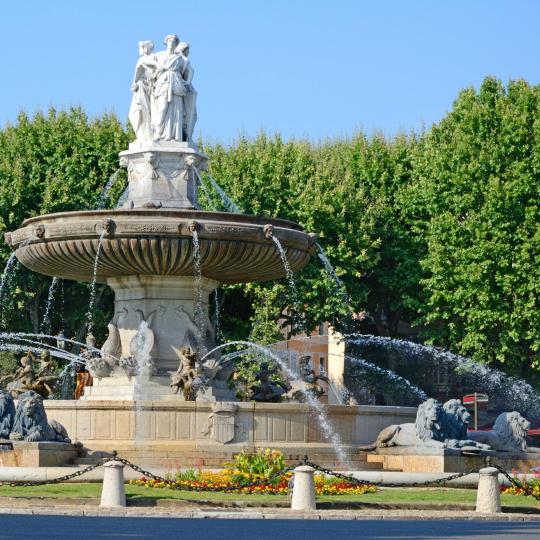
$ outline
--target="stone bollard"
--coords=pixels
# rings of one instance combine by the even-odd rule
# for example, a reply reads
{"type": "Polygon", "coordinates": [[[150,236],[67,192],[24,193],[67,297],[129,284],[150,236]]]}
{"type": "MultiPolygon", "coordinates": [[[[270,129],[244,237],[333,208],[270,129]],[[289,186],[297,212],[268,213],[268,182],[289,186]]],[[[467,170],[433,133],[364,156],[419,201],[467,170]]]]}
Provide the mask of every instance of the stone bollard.
{"type": "Polygon", "coordinates": [[[100,507],[126,507],[126,502],[124,480],[124,464],[118,461],[109,461],[103,465],[104,471],[101,500],[100,507]]]}
{"type": "Polygon", "coordinates": [[[293,491],[291,501],[291,510],[299,510],[308,511],[316,509],[314,475],[315,469],[312,467],[303,465],[295,468],[294,471],[294,480],[293,491]]]}
{"type": "Polygon", "coordinates": [[[501,511],[500,485],[498,479],[498,469],[491,467],[485,467],[479,470],[479,479],[477,493],[476,512],[485,513],[497,513],[501,511]]]}

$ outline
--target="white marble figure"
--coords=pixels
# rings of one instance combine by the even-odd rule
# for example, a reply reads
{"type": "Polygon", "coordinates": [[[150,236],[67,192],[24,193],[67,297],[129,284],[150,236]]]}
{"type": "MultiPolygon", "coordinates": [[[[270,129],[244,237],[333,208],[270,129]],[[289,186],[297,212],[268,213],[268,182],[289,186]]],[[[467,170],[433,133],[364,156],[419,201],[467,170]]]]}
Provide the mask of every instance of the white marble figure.
{"type": "Polygon", "coordinates": [[[131,89],[133,93],[131,104],[128,116],[136,135],[137,140],[141,142],[150,143],[153,139],[153,135],[151,119],[152,94],[156,64],[155,56],[153,53],[154,44],[150,41],[140,41],[138,45],[140,57],[136,65],[134,77],[131,89]]]}
{"type": "Polygon", "coordinates": [[[176,52],[182,55],[186,63],[183,73],[183,78],[185,82],[187,92],[184,98],[184,140],[191,142],[193,139],[193,133],[197,117],[196,101],[197,97],[197,93],[192,84],[192,80],[194,75],[194,71],[188,59],[190,47],[188,43],[182,42],[176,47],[176,52]]]}
{"type": "Polygon", "coordinates": [[[188,59],[189,51],[189,43],[181,42],[176,34],[169,34],[165,39],[166,50],[154,53],[154,44],[150,41],[139,41],[139,59],[136,65],[134,77],[131,89],[133,93],[129,117],[139,143],[151,143],[155,141],[183,141],[192,142],[194,128],[197,118],[196,104],[197,94],[192,84],[194,71],[188,59]]]}
{"type": "Polygon", "coordinates": [[[179,44],[179,38],[174,33],[165,37],[166,50],[155,54],[156,64],[156,78],[153,90],[152,117],[152,123],[154,140],[177,141],[184,141],[183,131],[185,106],[184,99],[188,91],[183,75],[187,65],[187,59],[182,55],[176,52],[176,48],[179,44]]]}

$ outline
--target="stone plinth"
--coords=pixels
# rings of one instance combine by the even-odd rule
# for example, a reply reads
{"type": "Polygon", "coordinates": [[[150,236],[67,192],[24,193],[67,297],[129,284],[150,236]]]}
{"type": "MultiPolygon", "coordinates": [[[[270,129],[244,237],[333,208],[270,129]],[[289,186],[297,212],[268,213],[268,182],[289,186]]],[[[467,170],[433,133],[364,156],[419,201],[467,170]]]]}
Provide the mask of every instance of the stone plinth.
{"type": "Polygon", "coordinates": [[[0,466],[29,467],[50,467],[61,466],[73,463],[77,455],[77,450],[72,444],[56,442],[36,442],[0,440],[0,466]]]}
{"type": "Polygon", "coordinates": [[[489,454],[493,461],[508,471],[514,470],[518,472],[530,473],[532,468],[540,466],[540,454],[535,454],[503,452],[484,452],[484,455],[465,455],[458,449],[446,449],[423,447],[392,447],[388,448],[380,448],[368,454],[368,463],[381,463],[383,470],[410,472],[463,472],[483,467],[485,455],[489,454]]]}
{"type": "Polygon", "coordinates": [[[120,164],[128,169],[129,194],[123,208],[139,208],[143,207],[189,209],[200,209],[197,194],[198,179],[196,169],[205,170],[208,165],[208,158],[197,150],[195,145],[184,142],[167,141],[149,144],[131,143],[128,151],[120,152],[120,164]]]}
{"type": "MultiPolygon", "coordinates": [[[[121,456],[142,464],[177,467],[184,466],[220,467],[243,449],[254,451],[262,447],[281,449],[292,463],[298,461],[298,457],[307,453],[312,460],[322,465],[337,467],[334,450],[319,429],[316,418],[307,405],[295,403],[272,404],[258,403],[217,403],[173,401],[107,401],[99,400],[75,401],[47,400],[45,404],[48,418],[57,420],[65,426],[72,439],[81,441],[90,453],[109,453],[115,448],[121,456]]],[[[367,406],[329,406],[327,410],[330,421],[336,428],[351,456],[351,465],[357,469],[378,469],[381,465],[367,463],[365,453],[358,452],[357,447],[374,439],[385,425],[414,421],[416,408],[367,406]]]]}

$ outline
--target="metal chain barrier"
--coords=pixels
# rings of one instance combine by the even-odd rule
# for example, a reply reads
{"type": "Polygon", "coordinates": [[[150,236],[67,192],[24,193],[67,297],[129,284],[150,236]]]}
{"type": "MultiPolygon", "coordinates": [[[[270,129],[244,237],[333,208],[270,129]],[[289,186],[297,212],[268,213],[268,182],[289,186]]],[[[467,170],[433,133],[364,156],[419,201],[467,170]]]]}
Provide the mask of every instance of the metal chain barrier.
{"type": "Polygon", "coordinates": [[[276,472],[268,478],[261,478],[256,480],[218,486],[194,486],[160,476],[146,470],[126,459],[118,457],[117,452],[113,450],[112,457],[102,458],[96,463],[85,468],[63,476],[48,480],[17,482],[12,481],[0,482],[0,486],[21,487],[28,487],[62,483],[81,476],[111,461],[117,461],[148,478],[161,483],[172,489],[191,491],[202,491],[225,492],[240,491],[266,484],[270,484],[301,465],[307,465],[328,476],[333,476],[351,484],[364,486],[368,485],[392,487],[424,487],[441,485],[453,480],[475,473],[485,466],[495,467],[511,484],[522,491],[524,495],[533,497],[540,501],[540,495],[533,492],[533,488],[526,486],[518,479],[512,476],[500,466],[492,463],[489,456],[485,459],[485,464],[481,467],[432,480],[422,482],[404,483],[388,483],[363,480],[323,467],[310,461],[307,455],[301,460],[276,472]]]}
{"type": "Polygon", "coordinates": [[[353,484],[360,485],[367,485],[391,487],[425,487],[433,485],[440,485],[452,480],[466,476],[473,473],[478,472],[479,469],[472,469],[466,472],[459,473],[433,480],[429,480],[424,482],[402,483],[391,483],[377,482],[358,479],[320,466],[308,460],[306,455],[302,463],[302,464],[310,466],[318,471],[330,476],[332,476],[353,484]]]}
{"type": "Polygon", "coordinates": [[[0,482],[0,486],[21,487],[27,487],[62,483],[85,474],[101,466],[109,461],[113,461],[115,458],[107,458],[101,460],[97,463],[69,474],[56,478],[48,480],[32,481],[19,482],[13,481],[6,481],[0,482]]]}
{"type": "Polygon", "coordinates": [[[540,494],[534,493],[533,488],[525,485],[517,478],[511,475],[505,470],[501,467],[495,464],[490,463],[490,467],[491,466],[497,469],[500,473],[504,475],[511,485],[523,491],[524,495],[533,497],[540,502],[540,494]]]}

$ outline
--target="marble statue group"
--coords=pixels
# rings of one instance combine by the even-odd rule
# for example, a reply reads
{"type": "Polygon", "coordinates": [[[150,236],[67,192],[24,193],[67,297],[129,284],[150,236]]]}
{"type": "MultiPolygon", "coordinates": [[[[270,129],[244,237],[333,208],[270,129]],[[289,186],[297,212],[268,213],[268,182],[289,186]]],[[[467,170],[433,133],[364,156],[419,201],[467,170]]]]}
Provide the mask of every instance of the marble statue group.
{"type": "Polygon", "coordinates": [[[197,117],[196,106],[197,93],[191,84],[194,72],[188,59],[189,53],[189,43],[179,41],[178,35],[170,34],[164,39],[165,50],[154,54],[154,44],[150,41],[139,41],[139,55],[131,88],[133,94],[129,114],[129,118],[136,134],[137,142],[149,144],[159,141],[191,142],[197,117]]]}

